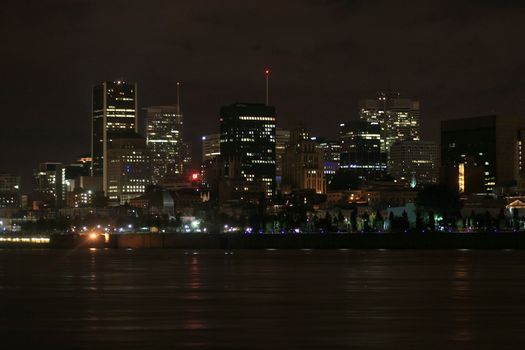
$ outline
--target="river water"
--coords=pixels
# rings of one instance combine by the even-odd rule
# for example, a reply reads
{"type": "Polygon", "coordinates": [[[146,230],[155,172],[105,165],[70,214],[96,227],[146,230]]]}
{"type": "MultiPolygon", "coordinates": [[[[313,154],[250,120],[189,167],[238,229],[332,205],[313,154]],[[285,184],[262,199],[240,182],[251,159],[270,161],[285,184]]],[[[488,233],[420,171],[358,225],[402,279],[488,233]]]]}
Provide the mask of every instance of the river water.
{"type": "Polygon", "coordinates": [[[525,251],[463,251],[251,250],[236,251],[146,250],[99,250],[0,250],[0,333],[3,349],[176,349],[184,348],[225,349],[516,349],[525,347],[525,251]]]}

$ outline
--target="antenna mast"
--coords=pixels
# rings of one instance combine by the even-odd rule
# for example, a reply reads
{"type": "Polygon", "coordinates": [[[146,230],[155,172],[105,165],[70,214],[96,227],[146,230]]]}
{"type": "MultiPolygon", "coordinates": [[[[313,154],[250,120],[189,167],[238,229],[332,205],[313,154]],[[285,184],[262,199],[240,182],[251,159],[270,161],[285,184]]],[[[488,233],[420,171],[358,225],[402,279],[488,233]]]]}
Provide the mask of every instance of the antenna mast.
{"type": "Polygon", "coordinates": [[[265,75],[266,89],[266,96],[265,103],[268,107],[269,103],[269,80],[270,70],[268,67],[265,71],[265,75]]]}
{"type": "Polygon", "coordinates": [[[177,114],[179,114],[181,113],[180,100],[180,90],[181,82],[177,82],[176,84],[177,88],[177,104],[176,106],[177,114]]]}

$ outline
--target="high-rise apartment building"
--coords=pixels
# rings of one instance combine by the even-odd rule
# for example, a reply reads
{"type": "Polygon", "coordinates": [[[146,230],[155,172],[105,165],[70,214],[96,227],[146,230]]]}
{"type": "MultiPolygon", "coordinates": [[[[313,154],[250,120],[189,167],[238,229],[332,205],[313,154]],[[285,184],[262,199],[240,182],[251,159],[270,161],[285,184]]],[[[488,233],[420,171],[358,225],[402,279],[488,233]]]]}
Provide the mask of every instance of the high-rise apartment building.
{"type": "Polygon", "coordinates": [[[92,176],[101,177],[103,189],[107,196],[108,188],[108,170],[109,164],[108,155],[109,135],[112,134],[114,138],[120,133],[137,132],[138,128],[137,113],[137,85],[133,83],[128,83],[120,81],[107,81],[93,87],[92,104],[92,167],[91,172],[92,176]]]}
{"type": "Polygon", "coordinates": [[[273,197],[275,189],[275,171],[276,117],[275,107],[253,103],[236,103],[231,105],[222,107],[220,111],[220,149],[222,164],[235,164],[239,172],[224,171],[225,173],[234,174],[237,178],[236,185],[230,189],[238,194],[233,197],[243,198],[242,191],[247,192],[254,188],[261,188],[267,198],[273,197]]]}
{"type": "Polygon", "coordinates": [[[399,183],[413,187],[431,183],[437,183],[439,175],[439,150],[436,143],[428,141],[403,141],[394,143],[391,147],[390,152],[390,160],[391,164],[390,171],[390,175],[399,183]]]}
{"type": "Polygon", "coordinates": [[[283,170],[282,187],[291,190],[314,190],[317,194],[322,194],[326,193],[326,183],[324,173],[324,153],[317,141],[311,139],[309,131],[304,128],[296,128],[290,132],[290,141],[285,150],[283,157],[283,170]]]}
{"type": "Polygon", "coordinates": [[[386,162],[386,155],[381,148],[381,127],[378,121],[369,122],[361,120],[359,121],[351,121],[340,124],[340,141],[341,145],[340,164],[340,169],[354,173],[357,177],[368,179],[376,179],[381,177],[385,174],[387,165],[386,162]]]}
{"type": "Polygon", "coordinates": [[[160,184],[166,176],[182,175],[185,153],[185,147],[183,139],[183,116],[180,110],[180,106],[155,106],[146,108],[147,128],[146,127],[147,146],[150,151],[152,170],[152,181],[156,184],[160,184]]]}
{"type": "Polygon", "coordinates": [[[419,118],[420,114],[419,102],[408,98],[404,98],[398,93],[388,92],[390,93],[380,93],[376,99],[368,99],[360,101],[359,106],[359,116],[361,120],[380,124],[381,144],[381,151],[388,154],[390,148],[393,143],[401,141],[416,141],[420,140],[419,118]]]}

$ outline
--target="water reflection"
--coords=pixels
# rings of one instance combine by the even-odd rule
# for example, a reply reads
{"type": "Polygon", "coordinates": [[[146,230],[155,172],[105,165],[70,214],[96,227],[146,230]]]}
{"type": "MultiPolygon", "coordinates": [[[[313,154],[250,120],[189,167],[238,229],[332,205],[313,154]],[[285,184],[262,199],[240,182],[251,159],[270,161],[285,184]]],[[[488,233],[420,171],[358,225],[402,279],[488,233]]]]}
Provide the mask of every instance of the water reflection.
{"type": "Polygon", "coordinates": [[[469,258],[468,250],[461,250],[454,266],[452,282],[452,295],[457,304],[453,311],[453,316],[452,320],[455,325],[452,339],[459,341],[472,341],[472,336],[471,324],[472,320],[472,308],[469,304],[471,297],[471,282],[470,271],[471,265],[469,258]]]}
{"type": "Polygon", "coordinates": [[[525,344],[525,335],[522,331],[525,307],[521,300],[525,292],[525,252],[437,251],[320,251],[234,251],[233,255],[220,251],[129,250],[98,250],[91,251],[2,251],[0,255],[0,329],[14,341],[5,348],[70,348],[81,343],[83,348],[116,348],[137,349],[187,347],[238,349],[274,349],[383,348],[438,349],[450,348],[473,349],[518,348],[525,344]]]}

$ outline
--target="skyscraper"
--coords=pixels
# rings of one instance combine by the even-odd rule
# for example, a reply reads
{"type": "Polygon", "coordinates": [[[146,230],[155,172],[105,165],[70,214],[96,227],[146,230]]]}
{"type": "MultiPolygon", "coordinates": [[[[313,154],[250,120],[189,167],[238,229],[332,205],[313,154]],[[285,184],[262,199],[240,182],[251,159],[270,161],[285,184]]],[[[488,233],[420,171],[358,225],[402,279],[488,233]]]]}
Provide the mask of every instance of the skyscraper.
{"type": "MultiPolygon", "coordinates": [[[[466,168],[483,167],[484,179],[484,192],[492,192],[498,187],[514,187],[522,183],[523,174],[521,167],[522,136],[525,129],[525,118],[516,116],[502,116],[491,115],[487,116],[441,121],[441,151],[442,181],[458,187],[458,174],[461,163],[466,168]]],[[[468,188],[469,184],[463,184],[463,187],[468,188]]]]}
{"type": "Polygon", "coordinates": [[[381,129],[380,124],[376,121],[369,122],[361,120],[362,121],[351,121],[340,124],[340,140],[341,144],[340,165],[340,169],[354,173],[357,177],[368,179],[374,179],[382,177],[386,171],[386,155],[381,148],[381,129]]]}
{"type": "Polygon", "coordinates": [[[152,177],[153,183],[157,184],[161,183],[165,176],[181,175],[183,172],[184,152],[183,131],[183,117],[179,106],[156,106],[146,108],[147,114],[147,146],[150,151],[152,167],[152,177]]]}
{"type": "Polygon", "coordinates": [[[108,167],[108,145],[109,139],[108,134],[111,133],[116,137],[121,133],[125,133],[130,131],[137,132],[138,128],[137,113],[137,85],[133,83],[128,83],[120,81],[107,81],[93,87],[92,106],[92,167],[91,172],[92,176],[100,176],[102,181],[102,188],[107,195],[108,187],[108,179],[107,175],[108,167]]]}
{"type": "Polygon", "coordinates": [[[118,137],[114,138],[112,134],[109,135],[108,151],[107,152],[109,161],[107,175],[108,186],[107,195],[110,202],[123,204],[136,197],[141,195],[145,192],[146,186],[151,182],[151,175],[150,160],[145,138],[133,132],[125,133],[118,133],[118,137]]]}
{"type": "Polygon", "coordinates": [[[390,174],[397,182],[414,187],[430,183],[437,183],[439,174],[439,151],[438,147],[434,142],[428,141],[404,141],[397,142],[392,145],[390,150],[391,162],[390,174]]]}
{"type": "Polygon", "coordinates": [[[399,141],[417,141],[420,139],[419,120],[420,113],[419,110],[419,102],[408,98],[404,98],[398,93],[391,92],[387,93],[380,93],[376,99],[369,99],[360,101],[359,106],[359,118],[364,121],[379,123],[380,127],[381,141],[381,151],[388,154],[392,144],[399,141]]]}
{"type": "Polygon", "coordinates": [[[240,172],[239,177],[240,182],[232,189],[242,193],[244,189],[254,188],[253,184],[260,184],[267,198],[271,198],[274,194],[275,188],[275,152],[276,118],[275,107],[252,103],[236,103],[231,105],[222,107],[220,111],[220,147],[221,159],[225,160],[224,164],[231,164],[234,159],[238,164],[240,172]]]}

